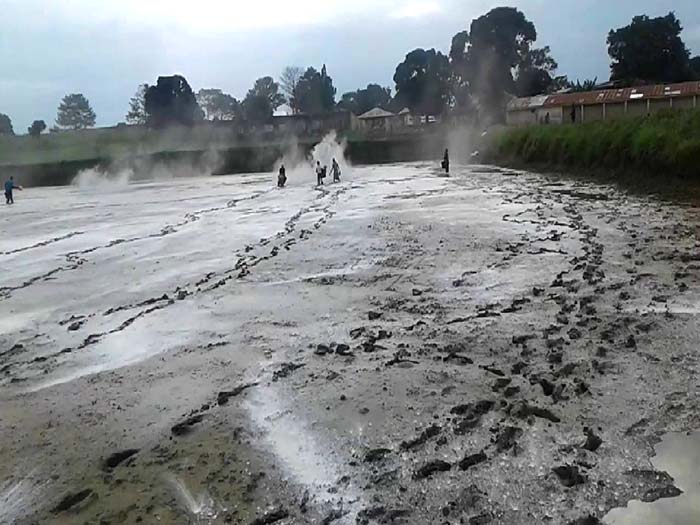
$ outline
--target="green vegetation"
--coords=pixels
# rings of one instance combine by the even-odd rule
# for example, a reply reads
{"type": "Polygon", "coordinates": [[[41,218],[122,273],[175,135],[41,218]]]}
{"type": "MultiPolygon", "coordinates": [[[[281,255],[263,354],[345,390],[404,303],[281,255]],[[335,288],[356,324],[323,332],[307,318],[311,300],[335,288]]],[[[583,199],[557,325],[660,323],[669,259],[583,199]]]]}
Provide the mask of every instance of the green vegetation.
{"type": "Polygon", "coordinates": [[[700,111],[687,112],[670,112],[642,118],[572,125],[552,126],[536,126],[506,130],[496,138],[491,155],[498,161],[520,164],[544,165],[552,167],[611,170],[617,172],[642,173],[661,176],[679,176],[688,178],[700,176],[700,111]]]}

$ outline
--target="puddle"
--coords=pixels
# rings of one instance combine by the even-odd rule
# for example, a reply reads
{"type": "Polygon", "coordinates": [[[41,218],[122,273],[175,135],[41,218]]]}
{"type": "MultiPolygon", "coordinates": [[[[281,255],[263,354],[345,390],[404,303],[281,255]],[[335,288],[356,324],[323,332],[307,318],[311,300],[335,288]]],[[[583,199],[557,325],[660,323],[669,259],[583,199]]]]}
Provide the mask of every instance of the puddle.
{"type": "Polygon", "coordinates": [[[603,520],[608,525],[696,525],[700,523],[700,431],[688,434],[669,434],[655,449],[656,455],[651,461],[657,470],[668,472],[675,479],[675,485],[685,492],[678,497],[658,500],[652,503],[645,503],[638,501],[630,501],[626,508],[612,509],[603,520]]]}

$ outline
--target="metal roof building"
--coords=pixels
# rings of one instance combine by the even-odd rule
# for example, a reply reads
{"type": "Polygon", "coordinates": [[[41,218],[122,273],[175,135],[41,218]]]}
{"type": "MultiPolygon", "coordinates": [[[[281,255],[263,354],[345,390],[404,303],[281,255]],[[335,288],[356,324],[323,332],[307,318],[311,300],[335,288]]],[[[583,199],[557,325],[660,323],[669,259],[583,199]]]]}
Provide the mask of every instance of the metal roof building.
{"type": "Polygon", "coordinates": [[[513,99],[507,106],[507,123],[513,125],[524,125],[542,123],[589,122],[599,120],[606,120],[628,116],[642,116],[669,109],[691,109],[700,107],[697,102],[700,97],[700,80],[678,84],[642,86],[626,88],[572,93],[558,93],[553,95],[513,99]]]}

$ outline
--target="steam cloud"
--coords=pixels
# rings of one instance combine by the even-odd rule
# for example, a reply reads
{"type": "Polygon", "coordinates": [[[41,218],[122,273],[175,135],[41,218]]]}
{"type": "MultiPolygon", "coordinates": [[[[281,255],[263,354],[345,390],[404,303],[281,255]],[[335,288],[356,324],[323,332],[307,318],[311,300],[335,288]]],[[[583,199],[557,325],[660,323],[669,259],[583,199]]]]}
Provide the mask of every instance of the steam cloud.
{"type": "Polygon", "coordinates": [[[154,161],[147,158],[138,158],[114,162],[108,167],[104,169],[99,167],[82,170],[73,178],[71,184],[83,188],[117,187],[140,181],[162,181],[185,177],[196,177],[211,176],[221,165],[221,156],[216,150],[210,150],[196,160],[154,161]]]}
{"type": "Polygon", "coordinates": [[[346,157],[347,141],[343,138],[339,141],[336,131],[331,131],[306,155],[295,137],[289,142],[282,157],[275,163],[275,179],[280,166],[284,164],[288,179],[287,185],[307,184],[311,182],[316,183],[315,166],[317,161],[328,168],[328,176],[331,177],[330,168],[334,157],[338,163],[341,170],[342,178],[349,176],[352,170],[350,162],[346,157]]]}

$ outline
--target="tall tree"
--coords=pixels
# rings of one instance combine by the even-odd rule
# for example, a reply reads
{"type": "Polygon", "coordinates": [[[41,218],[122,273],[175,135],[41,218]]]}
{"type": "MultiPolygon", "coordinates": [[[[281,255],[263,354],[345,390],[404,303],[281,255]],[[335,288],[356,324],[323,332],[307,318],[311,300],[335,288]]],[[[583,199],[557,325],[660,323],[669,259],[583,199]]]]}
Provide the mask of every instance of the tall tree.
{"type": "Polygon", "coordinates": [[[95,124],[96,116],[89,103],[89,102],[83,94],[78,93],[66,95],[62,100],[59,106],[56,121],[58,127],[64,129],[71,129],[75,130],[93,127],[95,124]]]}
{"type": "Polygon", "coordinates": [[[582,82],[577,79],[576,83],[570,82],[568,86],[570,92],[584,92],[593,91],[598,84],[597,77],[593,79],[587,79],[582,82]]]}
{"type": "Polygon", "coordinates": [[[556,61],[552,58],[548,47],[539,49],[532,47],[538,36],[534,24],[519,10],[509,7],[499,7],[472,21],[469,31],[460,32],[453,38],[450,54],[453,71],[453,84],[458,92],[455,97],[465,99],[471,98],[482,112],[497,120],[503,119],[508,95],[525,96],[548,92],[555,86],[563,83],[563,77],[558,77],[555,84],[554,72],[557,67],[556,61]]]}
{"type": "Polygon", "coordinates": [[[560,87],[555,80],[554,73],[558,67],[557,63],[550,55],[550,49],[548,45],[543,48],[531,49],[526,52],[521,61],[517,66],[515,77],[515,92],[518,96],[527,97],[546,93],[552,90],[553,87],[560,87]]]}
{"type": "Polygon", "coordinates": [[[366,88],[343,94],[338,104],[338,108],[350,111],[356,115],[360,115],[376,107],[380,107],[384,109],[388,109],[392,101],[391,88],[381,86],[377,84],[368,84],[366,88]]]}
{"type": "Polygon", "coordinates": [[[664,17],[651,18],[645,15],[634,17],[630,25],[610,31],[607,38],[608,52],[612,60],[611,67],[611,80],[616,80],[628,84],[636,82],[657,83],[679,82],[690,79],[689,52],[681,38],[682,26],[672,11],[664,17]]]}
{"type": "Polygon", "coordinates": [[[333,85],[332,78],[327,74],[327,70],[324,64],[320,73],[312,67],[308,68],[297,84],[292,101],[291,106],[301,112],[306,113],[318,113],[331,111],[335,105],[335,99],[336,89],[333,85]]]}
{"type": "Polygon", "coordinates": [[[282,72],[279,83],[281,91],[285,97],[287,102],[295,113],[298,112],[298,108],[294,108],[294,94],[297,86],[304,72],[303,68],[294,66],[287,66],[282,72]]]}
{"type": "Polygon", "coordinates": [[[136,92],[129,102],[129,110],[126,116],[127,123],[134,125],[144,125],[147,121],[147,115],[145,105],[145,96],[149,86],[148,84],[140,84],[138,87],[136,92]]]}
{"type": "Polygon", "coordinates": [[[451,74],[449,60],[446,56],[434,49],[427,50],[417,49],[407,54],[404,61],[397,66],[393,79],[396,86],[396,100],[399,105],[406,106],[414,112],[426,115],[437,115],[442,114],[449,104],[451,95],[450,82],[451,74]]]}
{"type": "Polygon", "coordinates": [[[35,120],[29,128],[28,126],[28,134],[33,137],[37,137],[47,128],[46,123],[42,120],[35,120]]]}
{"type": "Polygon", "coordinates": [[[285,102],[284,96],[279,92],[279,86],[272,77],[266,76],[256,80],[253,88],[249,90],[242,104],[244,113],[246,117],[250,122],[259,123],[266,122],[270,120],[275,110],[285,102]]]}
{"type": "Polygon", "coordinates": [[[9,116],[5,114],[0,113],[0,135],[14,135],[14,132],[11,120],[9,116]]]}
{"type": "Polygon", "coordinates": [[[186,79],[179,75],[159,77],[156,85],[148,88],[145,95],[145,108],[147,115],[147,124],[152,127],[165,127],[171,125],[178,125],[191,126],[204,119],[203,112],[197,103],[195,96],[186,79]]]}
{"type": "Polygon", "coordinates": [[[205,118],[209,120],[233,120],[239,117],[241,111],[239,102],[229,94],[223,93],[221,89],[206,88],[199,90],[196,97],[199,104],[205,114],[205,118]]]}

